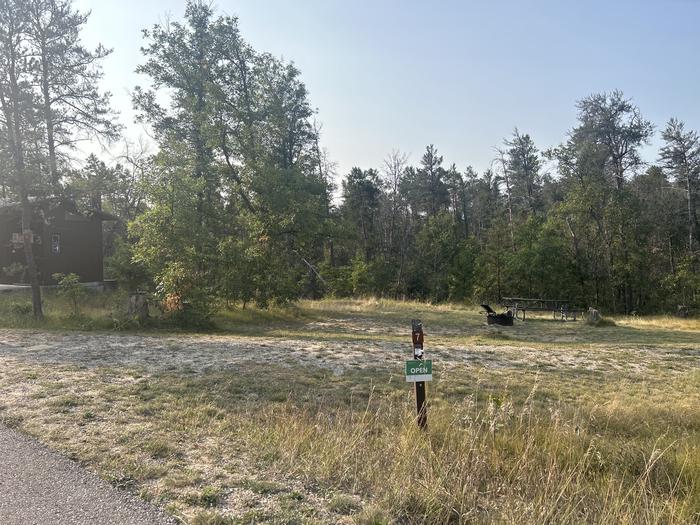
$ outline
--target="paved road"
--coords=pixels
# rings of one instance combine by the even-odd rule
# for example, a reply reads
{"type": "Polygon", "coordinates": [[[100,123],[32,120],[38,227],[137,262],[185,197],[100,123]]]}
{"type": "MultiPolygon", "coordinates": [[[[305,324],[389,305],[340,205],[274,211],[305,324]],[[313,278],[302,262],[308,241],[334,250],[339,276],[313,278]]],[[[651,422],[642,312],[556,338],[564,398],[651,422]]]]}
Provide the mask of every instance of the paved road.
{"type": "Polygon", "coordinates": [[[74,462],[55,453],[35,441],[0,424],[0,525],[170,525],[176,523],[156,508],[123,491],[116,489],[93,474],[86,471],[74,462]]]}

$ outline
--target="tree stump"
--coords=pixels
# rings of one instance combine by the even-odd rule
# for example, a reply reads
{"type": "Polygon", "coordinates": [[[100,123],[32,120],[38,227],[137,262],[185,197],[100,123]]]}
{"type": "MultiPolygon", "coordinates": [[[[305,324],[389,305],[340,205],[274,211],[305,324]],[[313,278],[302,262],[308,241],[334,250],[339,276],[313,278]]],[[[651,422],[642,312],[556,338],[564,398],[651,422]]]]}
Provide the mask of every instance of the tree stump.
{"type": "Polygon", "coordinates": [[[131,293],[128,302],[128,315],[142,323],[149,318],[149,309],[147,297],[144,293],[131,293]]]}
{"type": "Polygon", "coordinates": [[[591,307],[590,308],[589,306],[587,319],[589,323],[597,323],[599,322],[601,318],[600,314],[598,310],[591,307]]]}

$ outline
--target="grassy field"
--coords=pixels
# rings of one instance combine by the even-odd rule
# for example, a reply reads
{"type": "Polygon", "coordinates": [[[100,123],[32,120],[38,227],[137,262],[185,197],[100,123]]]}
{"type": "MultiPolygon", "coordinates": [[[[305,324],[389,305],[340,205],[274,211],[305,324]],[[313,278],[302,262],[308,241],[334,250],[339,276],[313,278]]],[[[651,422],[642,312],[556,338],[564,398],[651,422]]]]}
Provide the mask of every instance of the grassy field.
{"type": "Polygon", "coordinates": [[[136,492],[190,524],[305,523],[698,523],[700,519],[700,321],[669,318],[615,318],[615,325],[598,327],[537,317],[509,328],[487,327],[477,308],[388,301],[304,301],[289,309],[227,311],[216,317],[216,330],[207,334],[180,333],[164,327],[150,331],[109,332],[119,298],[99,294],[85,299],[85,316],[69,316],[59,298],[48,298],[46,325],[34,325],[18,305],[23,299],[0,297],[0,420],[32,435],[86,465],[116,485],[136,492]],[[435,379],[429,386],[429,429],[423,433],[415,427],[412,387],[404,382],[402,362],[411,355],[410,319],[423,319],[427,357],[433,358],[435,379]],[[65,325],[91,331],[68,332],[65,325]]]}

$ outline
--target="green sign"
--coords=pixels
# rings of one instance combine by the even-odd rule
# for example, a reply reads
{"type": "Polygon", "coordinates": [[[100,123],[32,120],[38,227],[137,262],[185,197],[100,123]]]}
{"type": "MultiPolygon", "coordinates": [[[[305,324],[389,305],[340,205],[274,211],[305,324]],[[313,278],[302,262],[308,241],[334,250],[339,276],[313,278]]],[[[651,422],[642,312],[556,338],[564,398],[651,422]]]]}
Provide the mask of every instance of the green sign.
{"type": "Polygon", "coordinates": [[[432,360],[408,360],[405,364],[405,373],[407,382],[415,382],[432,381],[432,360]]]}

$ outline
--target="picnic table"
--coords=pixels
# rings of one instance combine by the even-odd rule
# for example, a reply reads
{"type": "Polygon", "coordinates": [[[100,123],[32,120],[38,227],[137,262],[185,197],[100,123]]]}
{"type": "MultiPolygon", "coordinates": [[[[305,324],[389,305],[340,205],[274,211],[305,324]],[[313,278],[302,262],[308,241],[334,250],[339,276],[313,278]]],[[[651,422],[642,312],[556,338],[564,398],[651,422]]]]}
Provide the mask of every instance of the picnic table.
{"type": "Polygon", "coordinates": [[[582,315],[585,310],[581,308],[571,306],[571,301],[565,300],[558,300],[531,298],[520,298],[502,297],[501,304],[512,312],[514,317],[518,319],[518,312],[522,313],[522,319],[524,322],[527,310],[533,312],[542,311],[552,311],[554,319],[569,320],[570,316],[575,322],[578,316],[582,315]]]}

